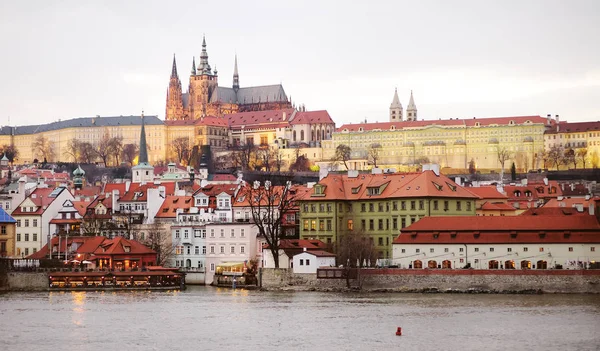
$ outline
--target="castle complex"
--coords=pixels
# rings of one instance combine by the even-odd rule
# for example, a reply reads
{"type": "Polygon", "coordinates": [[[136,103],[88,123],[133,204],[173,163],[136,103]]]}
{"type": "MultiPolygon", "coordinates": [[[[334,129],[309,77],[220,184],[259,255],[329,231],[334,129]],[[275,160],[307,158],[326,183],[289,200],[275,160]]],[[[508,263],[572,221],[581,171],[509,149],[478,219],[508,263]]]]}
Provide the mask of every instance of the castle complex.
{"type": "Polygon", "coordinates": [[[291,108],[292,106],[281,84],[251,87],[241,87],[240,82],[236,55],[234,65],[233,83],[231,87],[218,86],[218,73],[216,69],[212,70],[208,60],[205,40],[203,37],[202,50],[198,66],[194,58],[189,79],[188,92],[182,93],[182,85],[178,74],[175,56],[173,60],[171,75],[167,92],[165,120],[193,120],[206,116],[215,116],[220,117],[226,114],[253,111],[276,110],[291,108]]]}

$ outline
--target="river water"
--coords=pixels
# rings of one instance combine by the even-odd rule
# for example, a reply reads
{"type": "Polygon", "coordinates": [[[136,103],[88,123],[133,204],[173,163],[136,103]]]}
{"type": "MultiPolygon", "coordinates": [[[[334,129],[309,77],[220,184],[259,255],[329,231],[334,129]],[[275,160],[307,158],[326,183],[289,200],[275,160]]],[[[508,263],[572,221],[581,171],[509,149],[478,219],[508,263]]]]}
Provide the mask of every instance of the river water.
{"type": "Polygon", "coordinates": [[[303,292],[268,292],[220,289],[209,287],[191,287],[182,292],[74,292],[12,293],[0,294],[0,350],[225,350],[562,350],[600,350],[600,295],[481,295],[447,294],[364,294],[303,292]],[[396,327],[402,327],[403,336],[395,336],[396,327]]]}

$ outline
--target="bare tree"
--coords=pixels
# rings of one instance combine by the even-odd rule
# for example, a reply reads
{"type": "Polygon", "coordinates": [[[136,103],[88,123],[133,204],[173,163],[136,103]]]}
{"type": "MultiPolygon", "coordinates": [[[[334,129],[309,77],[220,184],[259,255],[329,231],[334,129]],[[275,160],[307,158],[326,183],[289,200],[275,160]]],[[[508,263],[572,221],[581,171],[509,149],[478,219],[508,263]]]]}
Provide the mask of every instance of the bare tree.
{"type": "Polygon", "coordinates": [[[117,225],[112,221],[112,219],[102,215],[98,215],[94,212],[85,215],[80,226],[81,235],[88,236],[108,236],[117,229],[117,225]]]}
{"type": "Polygon", "coordinates": [[[40,136],[36,137],[32,143],[32,150],[34,155],[40,157],[44,159],[44,161],[51,162],[54,158],[55,154],[54,145],[50,140],[43,135],[38,135],[40,136]]]}
{"type": "Polygon", "coordinates": [[[94,148],[96,154],[102,161],[105,167],[107,166],[107,162],[109,157],[111,153],[110,146],[111,140],[110,135],[108,131],[105,131],[105,132],[102,137],[96,144],[94,148]]]}
{"type": "Polygon", "coordinates": [[[578,150],[577,148],[576,155],[577,159],[580,160],[584,169],[586,168],[586,164],[588,159],[588,149],[586,148],[579,148],[578,150]]]}
{"type": "Polygon", "coordinates": [[[171,145],[172,152],[175,154],[177,162],[180,164],[184,164],[190,157],[192,149],[190,145],[189,138],[185,137],[180,137],[175,139],[174,139],[171,145]]]}
{"type": "Polygon", "coordinates": [[[496,149],[497,155],[497,159],[501,166],[500,180],[502,181],[504,177],[505,164],[507,160],[509,160],[512,156],[510,151],[505,147],[497,146],[496,149]]]}
{"type": "Polygon", "coordinates": [[[125,144],[123,147],[122,154],[122,158],[123,160],[131,165],[133,165],[134,160],[138,153],[139,147],[135,144],[125,144]]]}
{"type": "Polygon", "coordinates": [[[64,155],[70,158],[75,162],[79,162],[80,158],[80,146],[81,142],[77,139],[75,138],[71,138],[67,143],[64,153],[64,155]]]}
{"type": "Polygon", "coordinates": [[[361,289],[363,280],[360,274],[360,268],[368,266],[374,266],[377,259],[377,254],[374,243],[371,237],[362,231],[358,231],[356,232],[351,232],[341,237],[336,250],[337,262],[343,265],[346,269],[346,277],[347,287],[350,288],[350,270],[353,268],[358,268],[356,277],[358,285],[361,289]]]}
{"type": "Polygon", "coordinates": [[[560,165],[564,163],[564,151],[563,147],[556,144],[555,144],[550,147],[550,149],[546,152],[546,156],[551,165],[552,165],[553,163],[557,170],[559,170],[560,165]]]}
{"type": "Polygon", "coordinates": [[[373,168],[377,168],[377,163],[380,158],[380,156],[382,148],[381,144],[375,143],[374,143],[369,146],[368,151],[368,155],[369,161],[370,159],[373,164],[373,168]]]}
{"type": "Polygon", "coordinates": [[[96,153],[94,148],[92,144],[88,142],[81,142],[79,146],[80,148],[79,152],[80,158],[80,162],[85,163],[91,163],[95,161],[96,159],[96,153]]]}
{"type": "Polygon", "coordinates": [[[275,268],[279,268],[279,243],[280,239],[283,234],[282,227],[284,216],[292,211],[295,205],[296,197],[295,193],[290,192],[291,185],[281,186],[273,186],[268,179],[262,186],[257,180],[252,186],[246,185],[240,189],[240,193],[237,197],[243,196],[249,205],[254,224],[257,226],[260,236],[264,238],[274,259],[275,268]]]}
{"type": "Polygon", "coordinates": [[[274,165],[273,165],[277,172],[281,172],[282,168],[284,168],[286,164],[286,162],[284,159],[282,150],[278,149],[274,151],[274,158],[273,163],[274,161],[274,165]]]}
{"type": "Polygon", "coordinates": [[[121,136],[115,136],[111,138],[110,138],[108,146],[110,154],[111,154],[115,161],[114,165],[119,167],[120,163],[120,156],[123,150],[123,137],[121,136]]]}
{"type": "Polygon", "coordinates": [[[349,169],[347,162],[348,161],[350,160],[351,156],[351,150],[350,146],[343,144],[339,144],[336,148],[333,160],[331,161],[338,162],[342,162],[347,170],[349,169]]]}
{"type": "Polygon", "coordinates": [[[567,168],[569,164],[573,164],[575,170],[577,167],[577,159],[576,154],[574,149],[570,148],[569,148],[564,151],[563,162],[567,168]]]}
{"type": "Polygon", "coordinates": [[[160,223],[155,221],[154,223],[147,226],[146,228],[146,235],[142,238],[140,238],[140,242],[156,252],[157,254],[157,265],[164,266],[173,258],[177,244],[172,242],[171,235],[167,227],[160,223]]]}
{"type": "Polygon", "coordinates": [[[290,165],[289,170],[293,172],[305,172],[310,171],[310,161],[302,154],[300,154],[300,148],[295,149],[295,158],[294,162],[290,165]]]}
{"type": "Polygon", "coordinates": [[[234,166],[242,169],[243,170],[248,170],[253,165],[255,165],[257,156],[256,157],[257,152],[257,148],[251,143],[247,143],[239,146],[237,148],[232,155],[232,159],[234,166]]]}
{"type": "Polygon", "coordinates": [[[2,152],[8,159],[10,163],[13,163],[15,159],[19,157],[19,152],[17,148],[12,144],[6,144],[2,146],[2,152]]]}

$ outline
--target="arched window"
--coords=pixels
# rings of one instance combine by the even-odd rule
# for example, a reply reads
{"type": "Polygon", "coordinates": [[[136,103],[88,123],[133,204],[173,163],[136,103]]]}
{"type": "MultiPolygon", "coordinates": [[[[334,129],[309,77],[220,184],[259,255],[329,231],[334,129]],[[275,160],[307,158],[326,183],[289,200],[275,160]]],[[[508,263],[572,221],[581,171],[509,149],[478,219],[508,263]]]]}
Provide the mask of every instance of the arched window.
{"type": "Polygon", "coordinates": [[[296,136],[296,132],[294,129],[293,134],[293,140],[295,143],[296,139],[297,135],[296,136]]]}
{"type": "Polygon", "coordinates": [[[428,268],[433,269],[437,268],[437,262],[434,260],[429,260],[428,263],[428,268]]]}
{"type": "Polygon", "coordinates": [[[422,261],[418,260],[415,260],[414,263],[414,267],[412,268],[418,269],[422,269],[422,261]]]}
{"type": "Polygon", "coordinates": [[[304,130],[301,130],[300,135],[300,140],[303,141],[304,141],[304,130]]]}

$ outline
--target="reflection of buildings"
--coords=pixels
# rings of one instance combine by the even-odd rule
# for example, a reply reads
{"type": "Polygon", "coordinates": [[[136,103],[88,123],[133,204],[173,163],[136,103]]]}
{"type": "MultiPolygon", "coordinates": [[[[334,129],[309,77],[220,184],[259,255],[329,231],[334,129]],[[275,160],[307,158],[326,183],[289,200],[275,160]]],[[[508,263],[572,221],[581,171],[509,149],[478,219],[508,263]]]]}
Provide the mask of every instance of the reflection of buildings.
{"type": "Polygon", "coordinates": [[[402,268],[461,268],[467,265],[476,269],[537,269],[560,268],[568,269],[583,268],[600,261],[600,226],[595,215],[566,216],[524,215],[501,217],[494,216],[486,217],[427,217],[402,230],[400,235],[393,242],[393,263],[402,268]]]}

